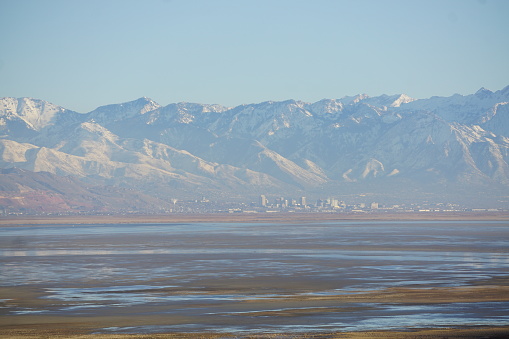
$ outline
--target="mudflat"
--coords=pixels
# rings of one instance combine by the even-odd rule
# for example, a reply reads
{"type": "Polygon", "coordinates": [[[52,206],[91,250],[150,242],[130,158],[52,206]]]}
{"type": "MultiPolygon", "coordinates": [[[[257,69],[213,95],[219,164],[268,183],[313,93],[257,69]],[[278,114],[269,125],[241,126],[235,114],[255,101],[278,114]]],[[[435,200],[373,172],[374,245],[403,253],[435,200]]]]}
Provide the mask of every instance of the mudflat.
{"type": "Polygon", "coordinates": [[[509,332],[509,327],[481,327],[464,329],[417,329],[413,331],[372,331],[356,332],[297,334],[282,333],[242,335],[227,333],[174,333],[152,334],[87,334],[84,330],[63,325],[63,327],[56,329],[49,329],[48,326],[30,326],[19,328],[3,328],[4,332],[0,334],[0,338],[20,339],[27,338],[77,338],[85,339],[89,338],[106,339],[127,339],[131,338],[146,339],[152,338],[157,339],[171,338],[178,339],[218,339],[241,338],[302,339],[370,339],[374,338],[403,339],[506,339],[509,332]]]}
{"type": "MultiPolygon", "coordinates": [[[[437,305],[461,303],[472,303],[509,301],[509,286],[482,285],[467,287],[422,289],[418,288],[391,288],[373,292],[362,292],[350,294],[312,295],[295,295],[283,294],[260,298],[248,298],[235,304],[222,305],[222,315],[230,315],[227,322],[219,317],[211,317],[205,321],[224,323],[225,332],[192,332],[142,333],[105,333],[103,329],[139,326],[143,328],[169,328],[173,325],[204,322],[203,317],[199,314],[165,314],[166,307],[159,305],[147,306],[121,310],[99,310],[90,315],[68,314],[63,313],[48,315],[37,314],[18,316],[3,316],[0,320],[0,338],[54,337],[77,338],[95,337],[100,338],[287,338],[479,338],[506,338],[509,333],[509,326],[493,326],[463,325],[457,328],[416,328],[396,330],[373,330],[352,332],[320,331],[278,332],[276,324],[269,333],[262,330],[245,332],[227,331],[237,325],[249,323],[251,318],[260,318],[271,319],[270,324],[291,323],[291,319],[304,319],[312,317],[334,316],[339,313],[356,313],[369,310],[383,314],[383,309],[377,310],[376,303],[400,305],[437,305]]],[[[53,300],[41,299],[45,293],[30,287],[2,288],[0,290],[0,295],[9,296],[8,306],[14,303],[19,307],[56,308],[53,300]]],[[[256,281],[251,281],[245,286],[237,280],[234,284],[238,290],[213,288],[207,291],[201,290],[199,295],[239,295],[245,295],[248,289],[251,296],[261,293],[266,294],[266,283],[261,283],[256,290],[256,281]]],[[[197,286],[188,286],[188,290],[179,290],[174,288],[158,289],[158,295],[188,295],[197,286]]],[[[192,306],[198,309],[208,308],[217,310],[217,305],[211,306],[205,300],[202,304],[192,306]]],[[[125,291],[119,290],[114,293],[132,293],[131,289],[125,291]]],[[[183,307],[183,303],[175,306],[183,307]]]]}
{"type": "Polygon", "coordinates": [[[363,213],[220,213],[198,214],[183,214],[179,213],[160,215],[72,215],[46,216],[34,216],[24,215],[0,217],[0,226],[59,224],[63,225],[72,224],[124,224],[147,223],[199,223],[208,222],[231,223],[259,223],[275,222],[279,223],[312,222],[342,221],[355,220],[375,221],[390,220],[463,220],[509,220],[509,212],[499,211],[501,212],[403,212],[399,213],[389,212],[363,213]]]}
{"type": "Polygon", "coordinates": [[[348,338],[505,338],[509,333],[509,224],[505,221],[367,221],[351,220],[315,222],[198,223],[138,224],[107,223],[100,225],[63,224],[3,228],[0,237],[0,338],[46,337],[153,338],[348,338]]]}

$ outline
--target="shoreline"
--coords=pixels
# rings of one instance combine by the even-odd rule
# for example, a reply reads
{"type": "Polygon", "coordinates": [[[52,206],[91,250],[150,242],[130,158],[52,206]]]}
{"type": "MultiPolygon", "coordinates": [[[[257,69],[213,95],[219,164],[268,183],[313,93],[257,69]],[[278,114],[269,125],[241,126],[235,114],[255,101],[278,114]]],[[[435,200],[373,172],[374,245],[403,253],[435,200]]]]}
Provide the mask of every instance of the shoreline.
{"type": "Polygon", "coordinates": [[[221,213],[199,214],[176,214],[154,215],[73,215],[51,216],[0,216],[0,227],[7,226],[59,225],[68,224],[106,224],[171,223],[264,223],[276,222],[281,223],[290,223],[295,222],[304,223],[311,222],[358,221],[479,221],[509,221],[509,212],[421,212],[387,213],[382,212],[361,214],[353,213],[291,213],[280,212],[276,213],[221,213]]]}

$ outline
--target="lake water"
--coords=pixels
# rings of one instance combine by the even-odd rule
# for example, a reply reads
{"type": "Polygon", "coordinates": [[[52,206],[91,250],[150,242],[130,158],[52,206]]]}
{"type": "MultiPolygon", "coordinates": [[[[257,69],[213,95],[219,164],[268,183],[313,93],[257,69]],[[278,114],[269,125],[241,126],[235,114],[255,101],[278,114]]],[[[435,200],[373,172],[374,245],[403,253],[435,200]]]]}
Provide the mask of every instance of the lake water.
{"type": "Polygon", "coordinates": [[[353,331],[360,330],[509,324],[509,303],[505,301],[421,303],[369,301],[345,302],[344,296],[381,291],[397,287],[425,289],[470,286],[489,284],[509,276],[509,223],[489,221],[483,222],[376,222],[339,222],[308,224],[248,224],[234,223],[99,225],[48,225],[33,227],[0,228],[0,285],[3,291],[27,290],[35,295],[34,300],[21,301],[4,291],[0,298],[0,313],[5,321],[26,317],[65,316],[94,319],[99,325],[96,332],[126,332],[213,331],[248,333],[252,332],[353,331]]]}

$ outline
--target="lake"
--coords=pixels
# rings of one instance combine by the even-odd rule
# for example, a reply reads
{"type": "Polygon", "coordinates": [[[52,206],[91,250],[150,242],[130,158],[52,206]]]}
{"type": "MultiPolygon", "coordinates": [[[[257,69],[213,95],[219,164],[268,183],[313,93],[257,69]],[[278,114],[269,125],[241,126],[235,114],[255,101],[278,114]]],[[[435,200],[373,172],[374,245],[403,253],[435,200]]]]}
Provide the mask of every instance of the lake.
{"type": "Polygon", "coordinates": [[[401,329],[509,324],[509,303],[507,297],[497,296],[500,286],[506,286],[509,274],[509,223],[493,221],[381,221],[351,222],[337,222],[296,224],[284,223],[274,224],[234,223],[77,225],[46,225],[34,227],[4,227],[0,229],[0,313],[3,324],[62,322],[90,323],[96,333],[142,333],[207,331],[245,333],[354,331],[380,329],[401,329]]]}

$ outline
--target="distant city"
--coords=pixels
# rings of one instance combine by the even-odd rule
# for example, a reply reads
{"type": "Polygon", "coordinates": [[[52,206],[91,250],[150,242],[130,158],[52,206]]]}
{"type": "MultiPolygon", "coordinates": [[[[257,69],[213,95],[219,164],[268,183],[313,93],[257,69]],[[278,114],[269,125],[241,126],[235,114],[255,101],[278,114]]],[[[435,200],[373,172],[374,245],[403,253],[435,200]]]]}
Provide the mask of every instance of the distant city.
{"type": "Polygon", "coordinates": [[[390,204],[377,201],[351,203],[335,197],[330,197],[314,199],[309,199],[305,196],[295,197],[283,197],[260,195],[257,201],[244,202],[236,201],[215,200],[204,197],[189,200],[173,198],[168,200],[165,206],[155,205],[149,208],[138,209],[133,206],[114,211],[107,211],[98,209],[58,211],[43,211],[27,206],[20,208],[15,208],[11,206],[0,205],[0,216],[33,215],[127,215],[131,214],[144,215],[187,214],[228,213],[333,213],[358,214],[391,213],[416,213],[465,212],[496,212],[509,211],[509,208],[475,208],[463,206],[459,204],[443,202],[428,202],[412,203],[390,204]]]}
{"type": "MultiPolygon", "coordinates": [[[[394,213],[419,212],[423,213],[430,212],[491,212],[508,211],[509,209],[493,208],[475,208],[467,207],[452,203],[438,203],[434,202],[391,204],[385,204],[380,202],[374,201],[367,203],[349,203],[334,197],[321,198],[310,201],[306,196],[296,197],[268,197],[265,195],[260,195],[258,201],[246,202],[236,202],[216,201],[210,200],[205,197],[194,200],[187,200],[171,199],[166,209],[155,210],[149,213],[160,214],[183,213],[183,214],[200,213],[355,213],[394,213]]],[[[140,214],[140,211],[131,211],[125,210],[125,214],[140,214]]]]}
{"type": "Polygon", "coordinates": [[[242,204],[236,208],[229,209],[228,212],[233,213],[265,213],[288,212],[309,212],[332,213],[368,213],[389,211],[392,212],[434,212],[479,211],[489,211],[493,212],[505,210],[494,208],[468,208],[452,203],[434,203],[396,204],[383,204],[375,201],[368,203],[361,203],[351,204],[334,197],[320,198],[309,202],[306,196],[295,198],[278,197],[269,199],[266,195],[260,195],[258,203],[242,204]]]}

